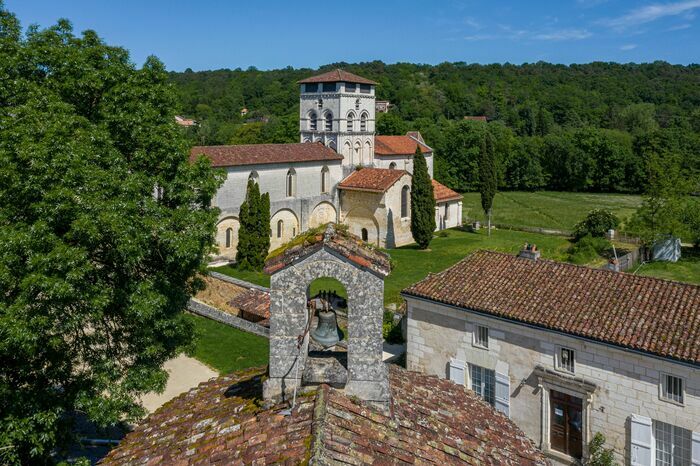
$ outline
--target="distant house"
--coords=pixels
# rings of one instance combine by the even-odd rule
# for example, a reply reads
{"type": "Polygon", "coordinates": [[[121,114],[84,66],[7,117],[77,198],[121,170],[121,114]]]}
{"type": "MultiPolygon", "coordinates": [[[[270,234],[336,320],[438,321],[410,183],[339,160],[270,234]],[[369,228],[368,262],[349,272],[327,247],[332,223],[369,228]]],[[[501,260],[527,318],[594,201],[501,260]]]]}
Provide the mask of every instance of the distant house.
{"type": "Polygon", "coordinates": [[[176,115],[175,118],[176,123],[181,126],[188,127],[197,126],[198,123],[193,119],[185,118],[186,117],[176,115]]]}
{"type": "Polygon", "coordinates": [[[464,120],[488,122],[488,120],[486,116],[464,116],[464,120]]]}
{"type": "Polygon", "coordinates": [[[391,101],[377,100],[375,102],[375,106],[376,112],[381,113],[388,113],[388,112],[392,106],[390,102],[391,101]]]}
{"type": "Polygon", "coordinates": [[[445,271],[434,274],[403,291],[408,306],[407,369],[445,377],[471,388],[497,409],[508,415],[555,463],[568,464],[587,459],[587,446],[596,432],[602,432],[621,463],[635,465],[700,465],[700,286],[538,259],[538,254],[527,250],[529,258],[480,250],[445,271]]]}
{"type": "Polygon", "coordinates": [[[241,109],[240,114],[243,117],[247,115],[248,113],[248,109],[244,107],[244,108],[241,109]]]}

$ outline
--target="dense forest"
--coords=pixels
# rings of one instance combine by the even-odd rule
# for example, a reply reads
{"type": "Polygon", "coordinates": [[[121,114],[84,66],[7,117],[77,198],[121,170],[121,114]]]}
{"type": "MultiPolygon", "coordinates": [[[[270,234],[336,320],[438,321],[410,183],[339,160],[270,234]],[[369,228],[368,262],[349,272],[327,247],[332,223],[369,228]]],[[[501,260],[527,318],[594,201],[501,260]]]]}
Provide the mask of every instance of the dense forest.
{"type": "Polygon", "coordinates": [[[569,66],[541,63],[518,65],[487,65],[448,63],[433,66],[400,63],[389,65],[377,61],[360,64],[335,63],[316,70],[288,68],[268,71],[246,69],[170,73],[180,97],[180,112],[201,122],[190,134],[193,143],[202,144],[298,142],[298,80],[334,68],[341,68],[377,81],[377,98],[390,101],[393,106],[389,113],[377,115],[377,134],[402,134],[409,130],[419,130],[436,152],[436,177],[453,188],[464,191],[475,189],[477,156],[483,131],[489,131],[495,139],[501,189],[619,192],[640,192],[644,189],[645,159],[650,153],[670,156],[688,177],[695,177],[700,170],[700,65],[681,66],[660,62],[648,64],[595,63],[569,66]],[[489,124],[465,120],[465,116],[488,116],[489,124]]]}

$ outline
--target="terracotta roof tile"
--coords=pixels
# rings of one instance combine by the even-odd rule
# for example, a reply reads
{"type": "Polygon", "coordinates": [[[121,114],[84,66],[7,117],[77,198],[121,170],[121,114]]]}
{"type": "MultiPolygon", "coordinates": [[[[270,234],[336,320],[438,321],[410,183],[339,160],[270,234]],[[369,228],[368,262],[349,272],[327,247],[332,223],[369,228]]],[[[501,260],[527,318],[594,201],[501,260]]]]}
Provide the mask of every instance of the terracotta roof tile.
{"type": "Polygon", "coordinates": [[[481,312],[618,346],[695,364],[700,364],[700,286],[653,278],[544,260],[535,261],[507,254],[479,250],[443,272],[432,275],[404,290],[403,295],[424,298],[462,308],[481,312]]]}
{"type": "Polygon", "coordinates": [[[335,464],[342,462],[359,465],[440,464],[465,464],[538,465],[547,464],[542,454],[516,425],[465,387],[437,377],[410,372],[396,366],[390,366],[389,377],[392,396],[390,414],[385,414],[376,408],[347,397],[342,391],[323,385],[315,391],[297,397],[297,404],[288,417],[280,413],[287,405],[263,406],[260,399],[263,369],[216,378],[202,384],[161,407],[123,440],[101,463],[107,465],[142,464],[225,464],[229,465],[256,464],[335,464]]]}
{"type": "Polygon", "coordinates": [[[201,155],[208,157],[214,167],[220,167],[265,164],[315,161],[326,161],[331,162],[342,161],[343,157],[331,149],[319,143],[291,143],[289,144],[262,144],[207,146],[196,146],[191,149],[190,158],[192,160],[201,155]]]}
{"type": "Polygon", "coordinates": [[[463,198],[463,196],[447,187],[438,182],[437,180],[433,179],[432,181],[434,196],[436,202],[444,202],[452,200],[458,200],[463,198]]]}
{"type": "Polygon", "coordinates": [[[233,307],[247,313],[253,314],[265,319],[270,319],[270,296],[269,292],[262,291],[254,288],[250,288],[234,297],[229,303],[233,307]]]}
{"type": "MultiPolygon", "coordinates": [[[[379,135],[375,137],[375,155],[412,155],[416,152],[416,147],[419,143],[414,139],[407,135],[391,136],[379,135]]],[[[421,153],[432,153],[432,149],[423,143],[420,143],[421,153]]]]}
{"type": "Polygon", "coordinates": [[[337,69],[332,71],[300,80],[297,84],[312,83],[337,82],[349,82],[354,83],[376,85],[377,83],[373,81],[340,69],[337,69]]]}
{"type": "Polygon", "coordinates": [[[408,173],[405,170],[373,168],[362,168],[355,171],[339,183],[338,188],[348,190],[355,190],[382,193],[386,191],[404,176],[408,173]]]}
{"type": "Polygon", "coordinates": [[[486,116],[464,116],[464,120],[474,121],[478,121],[487,122],[488,120],[486,116]]]}

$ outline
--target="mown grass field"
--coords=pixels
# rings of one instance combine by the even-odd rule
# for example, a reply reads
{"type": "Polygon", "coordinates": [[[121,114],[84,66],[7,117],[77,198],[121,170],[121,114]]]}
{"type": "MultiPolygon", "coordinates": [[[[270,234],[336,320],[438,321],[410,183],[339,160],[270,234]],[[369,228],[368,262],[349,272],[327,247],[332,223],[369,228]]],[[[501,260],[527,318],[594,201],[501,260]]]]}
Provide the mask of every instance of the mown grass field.
{"type": "Polygon", "coordinates": [[[694,249],[689,247],[683,247],[681,258],[677,263],[665,262],[656,262],[646,263],[639,267],[636,273],[642,275],[653,276],[666,279],[700,284],[700,251],[694,249]]]}
{"type": "MultiPolygon", "coordinates": [[[[630,217],[642,202],[641,196],[634,195],[558,192],[543,191],[539,192],[498,192],[495,198],[492,214],[492,221],[498,224],[570,230],[594,208],[602,208],[612,211],[623,223],[630,217]]],[[[485,222],[485,216],[481,206],[479,193],[464,193],[463,208],[463,215],[465,219],[475,219],[485,222]]]]}

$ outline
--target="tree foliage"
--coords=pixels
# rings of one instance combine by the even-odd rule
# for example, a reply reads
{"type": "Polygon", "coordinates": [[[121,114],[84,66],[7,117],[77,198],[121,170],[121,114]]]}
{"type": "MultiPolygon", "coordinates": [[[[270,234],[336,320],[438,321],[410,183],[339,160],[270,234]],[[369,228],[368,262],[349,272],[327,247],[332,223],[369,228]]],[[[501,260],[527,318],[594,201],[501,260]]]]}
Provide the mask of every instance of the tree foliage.
{"type": "Polygon", "coordinates": [[[579,239],[587,235],[594,237],[604,237],[608,230],[616,228],[619,224],[619,219],[610,211],[603,209],[593,209],[587,214],[586,218],[575,225],[574,232],[574,238],[579,239]]]}
{"type": "Polygon", "coordinates": [[[497,172],[496,161],[493,144],[493,138],[489,132],[486,132],[482,143],[478,165],[479,181],[479,189],[482,208],[489,217],[489,222],[493,204],[493,200],[496,194],[498,181],[497,176],[497,172]]]}
{"type": "Polygon", "coordinates": [[[427,163],[422,153],[419,145],[417,145],[416,151],[413,156],[413,170],[410,200],[411,202],[411,232],[414,240],[421,249],[426,249],[429,245],[436,227],[435,214],[435,201],[432,183],[428,170],[427,163]]]}
{"type": "Polygon", "coordinates": [[[614,454],[613,449],[605,449],[605,436],[598,431],[593,437],[589,444],[589,458],[586,464],[590,466],[616,466],[617,464],[614,459],[614,454]]]}
{"type": "Polygon", "coordinates": [[[101,425],[138,418],[144,412],[136,400],[140,394],[163,388],[168,376],[160,366],[191,342],[192,332],[182,313],[190,296],[201,286],[196,274],[205,270],[205,259],[211,247],[217,213],[209,204],[222,180],[203,159],[189,164],[187,143],[174,123],[176,98],[160,61],[150,57],[141,69],[135,69],[125,50],[108,46],[91,30],[77,37],[65,19],[49,29],[30,28],[24,35],[16,18],[0,4],[0,233],[0,416],[0,463],[40,464],[47,461],[52,450],[66,440],[70,430],[68,413],[79,410],[101,425]]]}
{"type": "Polygon", "coordinates": [[[246,270],[262,270],[270,245],[270,202],[269,193],[261,194],[257,183],[252,179],[248,181],[246,197],[240,208],[239,216],[240,226],[238,234],[239,239],[236,258],[239,268],[246,270]]]}

